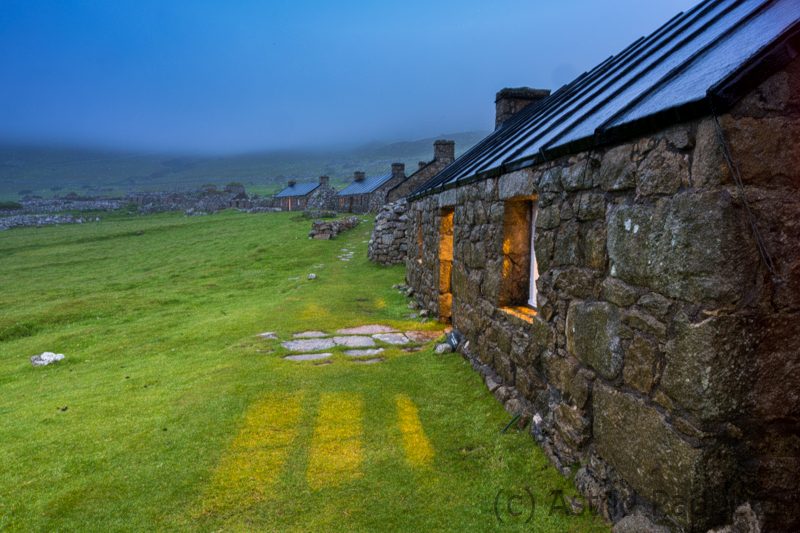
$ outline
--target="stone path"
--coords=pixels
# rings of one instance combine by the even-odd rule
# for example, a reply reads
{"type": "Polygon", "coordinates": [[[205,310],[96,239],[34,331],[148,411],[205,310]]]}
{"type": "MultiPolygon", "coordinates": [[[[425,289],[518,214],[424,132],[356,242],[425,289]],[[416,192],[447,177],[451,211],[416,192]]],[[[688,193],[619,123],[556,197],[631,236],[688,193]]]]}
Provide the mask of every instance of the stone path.
{"type": "MultiPolygon", "coordinates": [[[[384,357],[375,357],[385,352],[387,348],[396,347],[407,353],[417,352],[423,349],[423,345],[441,337],[443,331],[411,331],[401,332],[389,326],[377,324],[369,324],[360,326],[340,329],[333,334],[320,330],[311,330],[294,333],[291,340],[281,342],[281,346],[292,353],[282,358],[289,361],[316,361],[316,364],[330,364],[335,362],[331,359],[335,352],[329,350],[339,348],[344,355],[352,359],[352,363],[367,364],[374,364],[384,361],[384,357]]],[[[264,339],[278,339],[276,334],[270,332],[257,335],[264,339]]]]}
{"type": "Polygon", "coordinates": [[[381,334],[376,334],[372,336],[373,338],[390,345],[405,345],[411,342],[406,336],[401,333],[383,333],[381,334]]]}
{"type": "Polygon", "coordinates": [[[373,349],[366,349],[348,350],[344,352],[344,354],[351,357],[355,357],[372,356],[377,355],[383,352],[385,350],[382,348],[377,348],[373,349]]]}
{"type": "Polygon", "coordinates": [[[284,357],[284,359],[294,361],[310,361],[324,359],[331,357],[334,354],[330,353],[324,352],[322,353],[306,354],[292,355],[284,357]]]}
{"type": "Polygon", "coordinates": [[[330,349],[336,345],[334,339],[323,338],[325,339],[314,339],[302,340],[288,341],[281,343],[283,347],[292,352],[310,352],[330,349]]]}
{"type": "Polygon", "coordinates": [[[336,345],[352,348],[367,347],[375,346],[375,341],[370,337],[353,335],[351,336],[336,336],[332,338],[336,345]]]}

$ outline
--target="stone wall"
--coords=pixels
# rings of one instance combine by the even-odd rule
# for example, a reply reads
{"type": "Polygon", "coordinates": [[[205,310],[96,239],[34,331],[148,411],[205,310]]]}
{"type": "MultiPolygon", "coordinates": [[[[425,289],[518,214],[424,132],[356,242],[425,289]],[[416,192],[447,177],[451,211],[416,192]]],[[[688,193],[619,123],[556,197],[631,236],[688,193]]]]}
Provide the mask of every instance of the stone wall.
{"type": "Polygon", "coordinates": [[[372,261],[383,265],[404,264],[407,254],[408,246],[406,239],[406,231],[408,219],[407,214],[408,204],[406,200],[384,205],[377,215],[371,238],[368,245],[368,258],[372,261]]]}
{"type": "Polygon", "coordinates": [[[575,470],[575,483],[592,505],[612,521],[639,510],[679,531],[701,531],[727,523],[738,506],[749,501],[768,531],[800,530],[800,327],[800,149],[800,62],[795,60],[790,68],[771,77],[719,121],[745,185],[740,192],[726,164],[713,117],[686,124],[621,145],[580,154],[419,199],[409,209],[407,280],[422,307],[439,314],[439,229],[444,208],[454,208],[454,253],[452,268],[452,318],[454,327],[465,335],[467,352],[494,377],[490,381],[508,409],[531,418],[531,433],[565,474],[575,470]],[[537,311],[499,305],[509,282],[503,275],[509,239],[505,213],[510,201],[536,201],[535,253],[539,271],[537,311]],[[755,221],[775,268],[772,274],[759,253],[751,226],[755,221]]]}
{"type": "Polygon", "coordinates": [[[350,216],[342,219],[334,220],[316,220],[312,222],[312,228],[309,234],[309,238],[324,240],[332,239],[342,232],[356,227],[362,220],[356,216],[350,216]]]}

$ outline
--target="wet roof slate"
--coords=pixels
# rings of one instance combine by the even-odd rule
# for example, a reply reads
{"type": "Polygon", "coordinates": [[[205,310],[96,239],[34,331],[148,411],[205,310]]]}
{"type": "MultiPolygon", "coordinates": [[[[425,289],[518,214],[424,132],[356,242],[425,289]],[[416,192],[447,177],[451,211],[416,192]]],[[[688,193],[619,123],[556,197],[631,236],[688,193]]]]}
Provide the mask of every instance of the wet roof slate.
{"type": "Polygon", "coordinates": [[[370,193],[374,191],[392,177],[391,171],[387,172],[387,173],[380,175],[368,177],[361,181],[354,181],[336,194],[339,196],[345,196],[370,193]]]}
{"type": "MultiPolygon", "coordinates": [[[[469,181],[527,167],[552,158],[623,140],[647,130],[710,114],[712,104],[718,112],[733,104],[736,96],[729,88],[744,78],[747,69],[762,62],[767,52],[800,35],[800,0],[704,0],[693,8],[674,17],[650,35],[637,40],[625,49],[556,91],[548,97],[522,110],[417,190],[412,198],[454,187],[469,181]]],[[[793,50],[782,54],[792,56],[793,50]]]]}
{"type": "Polygon", "coordinates": [[[317,182],[305,182],[301,183],[297,183],[291,186],[288,186],[284,189],[275,195],[276,198],[287,197],[305,196],[317,188],[320,184],[317,182]]]}

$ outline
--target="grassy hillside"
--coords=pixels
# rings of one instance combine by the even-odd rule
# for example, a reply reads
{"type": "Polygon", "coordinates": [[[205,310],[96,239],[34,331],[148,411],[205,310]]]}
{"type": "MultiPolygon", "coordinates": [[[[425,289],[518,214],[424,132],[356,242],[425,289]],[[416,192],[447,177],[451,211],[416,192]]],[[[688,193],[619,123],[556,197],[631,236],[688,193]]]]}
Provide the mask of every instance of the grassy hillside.
{"type": "Polygon", "coordinates": [[[257,333],[274,330],[282,340],[299,331],[382,323],[404,330],[437,328],[408,319],[407,300],[390,286],[403,280],[402,267],[380,268],[365,261],[367,224],[330,241],[307,240],[308,222],[287,213],[253,215],[229,213],[189,218],[174,214],[126,218],[118,214],[99,224],[16,230],[0,233],[0,279],[8,280],[0,294],[0,531],[485,531],[497,528],[496,508],[510,531],[608,531],[607,527],[590,515],[573,516],[551,506],[555,489],[571,494],[570,485],[550,465],[526,432],[499,432],[510,418],[486,389],[478,376],[459,355],[436,356],[430,344],[416,354],[388,347],[380,364],[362,365],[337,350],[330,365],[286,361],[279,341],[256,338],[257,333]],[[44,350],[65,353],[66,361],[34,369],[27,358],[44,350]],[[527,487],[537,505],[507,501],[511,493],[527,495],[527,487]],[[356,252],[353,261],[341,261],[342,247],[356,252]]]}
{"type": "MultiPolygon", "coordinates": [[[[93,194],[122,194],[133,191],[176,190],[192,189],[206,183],[224,184],[233,181],[243,182],[251,192],[270,193],[282,187],[288,179],[311,180],[321,175],[329,175],[335,183],[344,183],[351,178],[354,170],[362,169],[369,173],[384,172],[393,161],[405,162],[410,170],[415,169],[418,161],[432,159],[432,138],[417,141],[369,145],[356,149],[331,152],[311,151],[269,152],[213,157],[131,153],[78,149],[0,146],[0,199],[15,199],[23,191],[48,196],[70,192],[93,194]]],[[[485,133],[473,132],[441,136],[456,141],[457,153],[461,153],[483,137],[485,133]]]]}

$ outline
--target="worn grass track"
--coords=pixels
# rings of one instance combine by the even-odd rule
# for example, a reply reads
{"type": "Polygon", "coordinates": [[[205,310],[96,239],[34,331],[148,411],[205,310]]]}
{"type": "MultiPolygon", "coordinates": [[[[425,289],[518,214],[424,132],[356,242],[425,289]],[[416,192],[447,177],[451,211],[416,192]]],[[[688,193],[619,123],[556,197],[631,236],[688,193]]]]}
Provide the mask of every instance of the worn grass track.
{"type": "Polygon", "coordinates": [[[403,280],[403,268],[379,268],[365,261],[368,223],[332,241],[308,241],[309,222],[287,214],[250,215],[227,213],[190,219],[176,214],[141,217],[112,217],[99,224],[15,230],[0,235],[0,531],[245,530],[306,531],[532,530],[541,531],[603,531],[607,528],[594,516],[568,516],[548,509],[553,489],[573,492],[524,433],[499,434],[509,417],[459,356],[435,356],[430,349],[411,354],[390,348],[383,363],[359,366],[338,352],[330,365],[285,362],[279,343],[255,338],[258,332],[274,331],[286,339],[295,331],[384,323],[406,329],[421,327],[408,319],[407,301],[390,286],[403,280]],[[499,525],[493,508],[498,491],[519,491],[530,486],[537,503],[531,524],[519,524],[500,506],[507,523],[499,525]],[[27,358],[44,350],[65,353],[67,360],[47,368],[31,368],[27,358]],[[343,246],[357,252],[350,263],[336,259],[343,246]]]}

